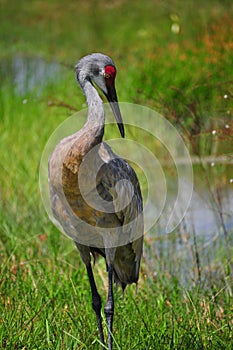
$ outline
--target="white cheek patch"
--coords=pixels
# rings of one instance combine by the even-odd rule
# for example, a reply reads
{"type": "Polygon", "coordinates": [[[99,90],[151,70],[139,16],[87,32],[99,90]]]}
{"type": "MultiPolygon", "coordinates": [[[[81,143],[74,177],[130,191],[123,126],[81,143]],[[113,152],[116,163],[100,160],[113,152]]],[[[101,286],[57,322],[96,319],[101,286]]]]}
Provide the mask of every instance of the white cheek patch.
{"type": "Polygon", "coordinates": [[[103,67],[100,71],[100,76],[101,74],[104,78],[105,73],[105,69],[103,67]]]}
{"type": "Polygon", "coordinates": [[[105,69],[101,70],[98,77],[96,77],[93,79],[97,86],[106,94],[107,92],[105,80],[104,75],[105,74],[104,70],[105,69]]]}

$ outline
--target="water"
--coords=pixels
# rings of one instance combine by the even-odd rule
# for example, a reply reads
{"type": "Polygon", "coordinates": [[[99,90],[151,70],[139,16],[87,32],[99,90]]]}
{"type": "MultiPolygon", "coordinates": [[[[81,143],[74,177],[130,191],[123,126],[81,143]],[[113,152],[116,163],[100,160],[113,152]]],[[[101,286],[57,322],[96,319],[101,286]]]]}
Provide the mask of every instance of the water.
{"type": "Polygon", "coordinates": [[[6,59],[1,62],[0,69],[0,78],[2,83],[7,81],[14,87],[14,91],[17,95],[22,96],[26,94],[36,90],[37,97],[41,93],[47,84],[51,81],[55,81],[59,75],[60,67],[59,63],[55,61],[51,62],[46,62],[43,58],[39,57],[28,57],[17,55],[10,59],[6,59]]]}
{"type": "MultiPolygon", "coordinates": [[[[164,233],[164,222],[159,220],[157,224],[151,232],[145,236],[145,240],[149,242],[149,246],[146,245],[146,252],[145,256],[149,267],[148,274],[154,274],[155,276],[162,270],[174,277],[178,278],[184,287],[199,283],[208,287],[221,280],[224,275],[224,270],[223,266],[226,265],[227,253],[227,249],[233,245],[233,193],[231,181],[224,183],[224,178],[230,179],[232,172],[232,165],[228,165],[223,178],[219,177],[216,185],[209,188],[204,179],[196,183],[190,204],[184,217],[177,229],[168,234],[164,233]]],[[[194,178],[198,178],[203,173],[199,166],[195,166],[194,178]]],[[[232,257],[228,256],[228,260],[232,257]]],[[[171,193],[168,196],[168,201],[171,193]]]]}

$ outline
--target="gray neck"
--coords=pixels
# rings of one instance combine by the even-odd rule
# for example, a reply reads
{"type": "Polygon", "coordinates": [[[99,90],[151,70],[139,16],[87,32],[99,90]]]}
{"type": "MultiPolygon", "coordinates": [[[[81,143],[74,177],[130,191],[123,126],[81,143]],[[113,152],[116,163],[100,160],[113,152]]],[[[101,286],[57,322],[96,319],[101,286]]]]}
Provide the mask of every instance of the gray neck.
{"type": "Polygon", "coordinates": [[[97,91],[91,83],[87,80],[86,80],[84,85],[83,86],[83,91],[86,97],[86,99],[88,107],[88,113],[87,120],[83,128],[85,132],[86,131],[87,131],[89,135],[89,139],[91,139],[92,137],[93,142],[97,144],[101,142],[103,137],[104,131],[105,118],[104,109],[103,103],[97,91]]]}

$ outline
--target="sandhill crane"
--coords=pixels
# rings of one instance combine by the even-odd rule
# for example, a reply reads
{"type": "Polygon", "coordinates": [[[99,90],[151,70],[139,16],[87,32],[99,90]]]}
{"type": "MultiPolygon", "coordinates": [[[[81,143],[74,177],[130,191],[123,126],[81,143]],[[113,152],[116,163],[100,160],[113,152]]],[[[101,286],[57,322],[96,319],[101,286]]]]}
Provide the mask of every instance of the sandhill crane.
{"type": "Polygon", "coordinates": [[[90,284],[93,308],[96,314],[101,343],[105,349],[101,313],[101,299],[95,283],[91,262],[91,256],[101,255],[105,258],[108,275],[108,293],[104,311],[106,317],[108,332],[108,349],[112,350],[112,332],[114,308],[113,287],[113,279],[124,288],[128,284],[137,283],[139,275],[139,270],[143,244],[143,215],[142,198],[139,184],[136,174],[129,164],[114,153],[108,145],[102,141],[104,133],[105,120],[104,105],[96,89],[94,84],[102,91],[107,98],[117,121],[121,136],[124,137],[124,128],[116,94],[115,85],[116,68],[111,58],[98,52],[82,58],[76,66],[76,76],[86,98],[88,107],[88,114],[86,122],[82,129],[76,133],[63,139],[55,148],[49,159],[49,182],[51,207],[55,218],[63,228],[65,232],[72,237],[79,251],[86,268],[90,284]],[[83,197],[81,189],[83,185],[87,190],[87,195],[92,196],[93,189],[98,191],[99,197],[111,210],[101,210],[93,206],[83,197]],[[99,166],[94,183],[90,178],[99,166]],[[71,209],[73,216],[67,212],[67,202],[71,209]],[[81,218],[77,225],[74,217],[81,218]],[[80,170],[84,163],[84,171],[80,170]],[[81,237],[85,237],[84,245],[81,237]]]}

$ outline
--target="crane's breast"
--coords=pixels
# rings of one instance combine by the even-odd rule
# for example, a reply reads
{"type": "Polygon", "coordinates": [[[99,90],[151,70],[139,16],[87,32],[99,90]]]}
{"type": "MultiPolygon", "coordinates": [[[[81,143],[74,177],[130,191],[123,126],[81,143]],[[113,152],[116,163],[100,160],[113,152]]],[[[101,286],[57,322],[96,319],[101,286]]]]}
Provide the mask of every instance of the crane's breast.
{"type": "MultiPolygon", "coordinates": [[[[96,242],[96,235],[103,237],[106,232],[115,232],[116,236],[120,232],[124,232],[123,226],[127,225],[127,233],[138,227],[139,227],[137,218],[142,211],[142,199],[139,184],[136,175],[131,167],[124,161],[105,148],[104,144],[100,144],[99,147],[94,147],[87,155],[83,155],[83,150],[77,149],[78,145],[76,141],[74,148],[74,142],[71,147],[66,147],[65,151],[57,149],[56,154],[51,156],[49,163],[50,185],[50,195],[51,205],[55,219],[59,222],[66,234],[78,241],[80,237],[83,244],[83,238],[92,236],[95,237],[95,245],[98,246],[96,242]],[[131,221],[135,223],[130,226],[131,221]]],[[[103,245],[103,241],[101,237],[99,244],[103,245]]]]}

